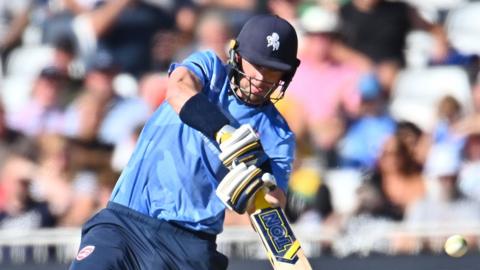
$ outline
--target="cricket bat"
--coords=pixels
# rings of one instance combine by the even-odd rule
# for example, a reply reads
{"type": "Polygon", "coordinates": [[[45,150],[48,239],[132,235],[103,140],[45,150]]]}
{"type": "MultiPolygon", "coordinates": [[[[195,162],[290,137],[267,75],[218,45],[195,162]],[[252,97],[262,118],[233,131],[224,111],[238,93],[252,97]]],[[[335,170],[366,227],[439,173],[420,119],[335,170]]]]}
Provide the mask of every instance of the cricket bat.
{"type": "Polygon", "coordinates": [[[301,270],[310,270],[312,269],[301,247],[299,242],[296,238],[287,219],[283,210],[279,207],[272,207],[265,199],[265,191],[260,189],[255,196],[254,201],[255,210],[250,216],[251,221],[254,228],[259,235],[272,265],[275,270],[286,270],[290,269],[301,270]]]}

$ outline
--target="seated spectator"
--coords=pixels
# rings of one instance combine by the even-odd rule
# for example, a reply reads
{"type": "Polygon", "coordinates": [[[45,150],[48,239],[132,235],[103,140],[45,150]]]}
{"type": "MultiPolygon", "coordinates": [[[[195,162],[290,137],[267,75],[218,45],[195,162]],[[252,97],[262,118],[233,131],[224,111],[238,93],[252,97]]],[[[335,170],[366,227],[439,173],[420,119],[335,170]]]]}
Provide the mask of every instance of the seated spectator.
{"type": "Polygon", "coordinates": [[[118,71],[117,65],[112,55],[105,51],[101,51],[90,65],[85,80],[85,88],[83,93],[73,101],[71,105],[67,108],[64,121],[64,131],[65,135],[75,138],[80,138],[85,136],[84,131],[94,132],[86,136],[97,139],[102,143],[114,145],[129,136],[137,126],[145,121],[149,114],[149,110],[146,104],[140,98],[124,98],[116,95],[113,89],[113,79],[118,71]],[[85,107],[90,107],[95,106],[95,110],[85,110],[85,107]]]}
{"type": "Polygon", "coordinates": [[[421,141],[422,133],[417,127],[410,123],[406,122],[400,122],[396,130],[395,134],[387,139],[381,148],[379,158],[374,169],[366,176],[365,182],[359,190],[359,205],[357,210],[357,214],[368,214],[377,217],[381,217],[396,220],[402,220],[405,211],[412,205],[425,196],[426,189],[422,173],[422,164],[417,161],[415,150],[421,141]]]}
{"type": "Polygon", "coordinates": [[[63,86],[63,80],[65,77],[63,73],[55,67],[48,66],[42,69],[33,86],[32,96],[25,106],[8,116],[8,123],[11,128],[20,132],[28,136],[35,136],[46,133],[56,133],[61,131],[63,118],[63,111],[60,105],[59,97],[63,86]]]}
{"type": "Polygon", "coordinates": [[[66,34],[58,36],[53,42],[52,46],[53,48],[53,61],[52,65],[59,69],[62,73],[66,75],[64,79],[64,86],[60,96],[60,104],[64,107],[70,103],[79,93],[81,87],[83,74],[81,64],[77,57],[77,50],[74,38],[66,34]]]}
{"type": "Polygon", "coordinates": [[[463,145],[458,154],[461,155],[462,161],[458,178],[458,185],[461,192],[467,197],[480,202],[480,141],[480,84],[480,79],[474,87],[474,113],[461,119],[452,125],[452,133],[463,138],[463,145]]]}
{"type": "Polygon", "coordinates": [[[365,75],[361,80],[359,86],[362,96],[360,116],[349,126],[344,136],[338,145],[339,164],[343,167],[350,167],[366,169],[372,169],[380,155],[382,146],[394,132],[395,128],[395,123],[386,110],[385,106],[385,102],[381,95],[381,91],[379,83],[374,75],[365,75]]]}
{"type": "Polygon", "coordinates": [[[287,91],[285,99],[277,104],[296,136],[299,145],[309,144],[303,148],[312,148],[321,158],[324,165],[330,167],[335,166],[335,148],[346,127],[347,118],[355,118],[358,114],[360,106],[360,94],[357,88],[358,79],[360,75],[356,70],[346,65],[339,63],[332,58],[332,45],[334,41],[334,32],[336,25],[336,15],[318,7],[311,7],[305,12],[300,21],[305,33],[302,39],[303,44],[298,55],[302,62],[287,91]]]}
{"type": "Polygon", "coordinates": [[[98,166],[94,168],[85,167],[78,170],[74,176],[71,189],[72,189],[71,203],[66,214],[62,218],[60,222],[60,226],[80,226],[85,223],[88,219],[100,209],[104,208],[108,202],[111,193],[119,175],[107,167],[98,166]]]}
{"type": "Polygon", "coordinates": [[[142,129],[143,129],[143,123],[137,127],[132,135],[127,139],[115,145],[112,155],[111,164],[112,169],[116,172],[120,172],[126,167],[135,148],[142,129]]]}
{"type": "Polygon", "coordinates": [[[65,215],[62,217],[60,225],[63,226],[79,226],[85,222],[94,212],[97,208],[96,202],[98,187],[98,172],[91,170],[83,170],[78,172],[73,176],[71,203],[65,215]]]}
{"type": "Polygon", "coordinates": [[[480,132],[478,133],[470,134],[467,138],[463,149],[464,159],[460,170],[458,183],[460,190],[463,194],[469,198],[473,199],[480,203],[480,132]]]}
{"type": "Polygon", "coordinates": [[[32,198],[29,190],[31,173],[33,169],[33,164],[28,160],[23,157],[12,155],[1,169],[0,176],[0,229],[10,229],[25,230],[36,229],[44,227],[51,227],[55,225],[55,220],[49,210],[47,204],[34,201],[32,198]]]}
{"type": "Polygon", "coordinates": [[[443,144],[447,143],[452,145],[456,147],[458,153],[459,152],[464,143],[464,139],[462,135],[454,133],[453,127],[462,117],[463,109],[460,103],[454,97],[450,96],[445,96],[440,100],[437,111],[438,118],[437,123],[433,130],[432,135],[432,144],[443,144]]]}
{"type": "Polygon", "coordinates": [[[50,134],[40,136],[37,140],[39,150],[38,161],[32,181],[31,187],[32,195],[35,200],[45,202],[48,204],[50,212],[58,218],[62,218],[70,206],[72,194],[71,185],[72,170],[70,154],[71,149],[68,140],[59,135],[50,134]]]}

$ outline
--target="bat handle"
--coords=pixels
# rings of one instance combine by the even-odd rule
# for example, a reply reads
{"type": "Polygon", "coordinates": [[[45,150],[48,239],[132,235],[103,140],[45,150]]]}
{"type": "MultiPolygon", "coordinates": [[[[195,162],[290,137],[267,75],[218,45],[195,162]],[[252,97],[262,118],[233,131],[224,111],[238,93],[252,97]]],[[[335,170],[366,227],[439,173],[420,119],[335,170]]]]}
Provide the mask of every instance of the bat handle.
{"type": "Polygon", "coordinates": [[[269,203],[265,200],[266,190],[262,188],[255,194],[254,203],[254,204],[255,209],[262,209],[272,207],[269,203]]]}

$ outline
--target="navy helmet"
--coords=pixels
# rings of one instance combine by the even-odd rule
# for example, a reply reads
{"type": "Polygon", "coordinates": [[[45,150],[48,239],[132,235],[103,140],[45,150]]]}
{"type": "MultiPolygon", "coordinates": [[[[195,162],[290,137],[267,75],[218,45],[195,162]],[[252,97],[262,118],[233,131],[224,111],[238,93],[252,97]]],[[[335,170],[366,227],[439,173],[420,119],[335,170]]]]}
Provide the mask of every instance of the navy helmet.
{"type": "MultiPolygon", "coordinates": [[[[292,25],[284,19],[274,15],[257,15],[248,20],[241,30],[236,39],[231,43],[230,58],[229,62],[232,67],[233,76],[237,82],[233,86],[238,88],[239,75],[244,75],[239,64],[236,59],[238,55],[253,64],[285,72],[282,81],[281,88],[278,96],[272,99],[277,100],[282,98],[287,87],[293,77],[300,62],[297,56],[298,44],[298,40],[296,32],[292,25]]],[[[273,89],[265,96],[269,96],[275,89],[273,89]]]]}

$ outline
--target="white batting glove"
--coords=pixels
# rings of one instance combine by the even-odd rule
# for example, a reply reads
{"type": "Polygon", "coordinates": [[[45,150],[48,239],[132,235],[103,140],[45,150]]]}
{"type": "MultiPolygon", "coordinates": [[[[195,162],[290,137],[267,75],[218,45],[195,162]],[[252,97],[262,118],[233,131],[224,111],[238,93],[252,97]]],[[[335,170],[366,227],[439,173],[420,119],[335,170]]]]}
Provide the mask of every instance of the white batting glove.
{"type": "Polygon", "coordinates": [[[236,129],[228,125],[224,126],[216,135],[216,139],[219,144],[221,152],[219,156],[220,159],[227,168],[232,169],[234,163],[238,164],[243,162],[248,166],[253,164],[258,166],[267,160],[267,156],[264,152],[258,136],[254,129],[249,124],[245,124],[236,129]]]}
{"type": "Polygon", "coordinates": [[[276,185],[275,177],[269,173],[263,173],[262,170],[253,165],[248,166],[244,163],[234,164],[232,169],[222,180],[217,188],[216,194],[229,209],[241,214],[243,214],[246,210],[250,201],[259,189],[266,188],[273,189],[276,185]]]}

